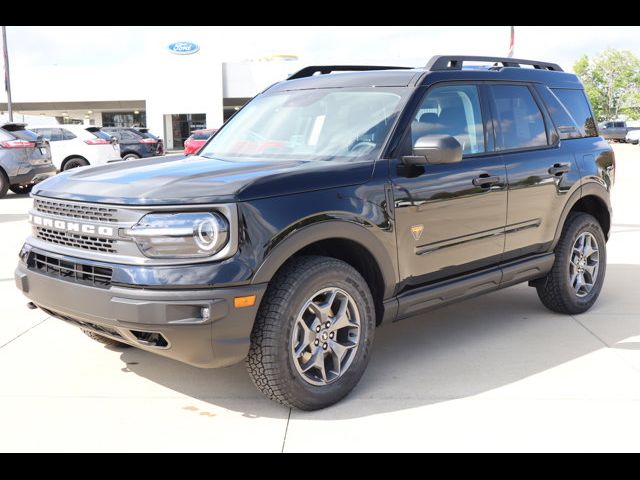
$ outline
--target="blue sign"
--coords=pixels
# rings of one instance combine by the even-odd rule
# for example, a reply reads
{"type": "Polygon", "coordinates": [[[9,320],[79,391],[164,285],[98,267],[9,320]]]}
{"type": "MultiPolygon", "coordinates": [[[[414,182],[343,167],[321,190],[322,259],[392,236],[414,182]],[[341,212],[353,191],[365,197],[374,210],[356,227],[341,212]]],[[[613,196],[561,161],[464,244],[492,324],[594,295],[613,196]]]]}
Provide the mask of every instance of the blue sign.
{"type": "Polygon", "coordinates": [[[171,53],[179,55],[184,55],[193,54],[199,51],[200,47],[196,43],[184,41],[176,42],[169,45],[168,48],[171,53]]]}

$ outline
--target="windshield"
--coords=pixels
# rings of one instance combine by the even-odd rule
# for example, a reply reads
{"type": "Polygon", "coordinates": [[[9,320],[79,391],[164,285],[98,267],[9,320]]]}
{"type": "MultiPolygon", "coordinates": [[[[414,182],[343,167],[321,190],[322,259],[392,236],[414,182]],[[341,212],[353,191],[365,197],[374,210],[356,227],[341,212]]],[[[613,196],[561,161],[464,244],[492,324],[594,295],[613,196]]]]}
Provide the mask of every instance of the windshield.
{"type": "Polygon", "coordinates": [[[329,89],[290,91],[259,96],[242,109],[200,152],[200,156],[222,158],[249,157],[253,159],[270,158],[301,160],[313,160],[352,159],[366,157],[372,158],[381,148],[398,114],[402,97],[400,89],[379,89],[370,88],[357,90],[345,89],[329,89]]]}

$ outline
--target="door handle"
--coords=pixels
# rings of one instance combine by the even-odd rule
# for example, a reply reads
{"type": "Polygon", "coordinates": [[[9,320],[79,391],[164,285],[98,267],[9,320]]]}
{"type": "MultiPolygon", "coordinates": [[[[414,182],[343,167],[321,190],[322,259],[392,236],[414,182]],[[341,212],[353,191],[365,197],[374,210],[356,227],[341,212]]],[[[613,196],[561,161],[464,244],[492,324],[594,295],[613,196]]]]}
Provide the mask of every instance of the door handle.
{"type": "Polygon", "coordinates": [[[492,185],[497,184],[501,182],[501,177],[497,176],[492,176],[485,173],[476,178],[472,180],[473,185],[482,187],[487,188],[492,185]]]}
{"type": "Polygon", "coordinates": [[[560,176],[570,171],[570,166],[567,164],[563,164],[557,163],[548,169],[548,173],[555,176],[560,176]]]}

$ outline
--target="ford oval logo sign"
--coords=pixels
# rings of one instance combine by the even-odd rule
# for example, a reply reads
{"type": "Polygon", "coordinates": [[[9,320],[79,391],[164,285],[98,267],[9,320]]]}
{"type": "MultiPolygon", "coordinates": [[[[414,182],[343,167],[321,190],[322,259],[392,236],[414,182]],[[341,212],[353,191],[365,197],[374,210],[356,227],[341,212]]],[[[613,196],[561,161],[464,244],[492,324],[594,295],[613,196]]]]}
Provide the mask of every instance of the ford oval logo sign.
{"type": "Polygon", "coordinates": [[[200,47],[196,44],[192,42],[183,41],[181,42],[176,42],[169,45],[168,48],[171,53],[179,55],[184,55],[193,54],[199,51],[200,47]]]}

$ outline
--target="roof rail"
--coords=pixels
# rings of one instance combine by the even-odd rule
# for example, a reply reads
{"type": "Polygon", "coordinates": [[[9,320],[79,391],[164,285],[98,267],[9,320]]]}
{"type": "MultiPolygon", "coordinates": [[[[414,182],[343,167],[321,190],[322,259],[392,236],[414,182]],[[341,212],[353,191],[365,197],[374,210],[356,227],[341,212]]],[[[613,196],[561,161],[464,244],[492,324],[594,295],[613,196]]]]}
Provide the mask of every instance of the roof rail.
{"type": "Polygon", "coordinates": [[[519,67],[522,65],[531,65],[536,69],[562,72],[563,70],[559,65],[552,63],[521,59],[501,57],[469,56],[442,55],[433,56],[427,64],[425,68],[430,71],[455,70],[461,70],[464,62],[469,61],[492,62],[501,64],[505,67],[519,67]]]}
{"type": "Polygon", "coordinates": [[[318,74],[328,74],[333,72],[346,71],[363,71],[386,70],[408,69],[411,67],[385,66],[357,65],[328,65],[326,66],[309,66],[302,69],[288,77],[287,80],[290,80],[308,77],[318,74]]]}

